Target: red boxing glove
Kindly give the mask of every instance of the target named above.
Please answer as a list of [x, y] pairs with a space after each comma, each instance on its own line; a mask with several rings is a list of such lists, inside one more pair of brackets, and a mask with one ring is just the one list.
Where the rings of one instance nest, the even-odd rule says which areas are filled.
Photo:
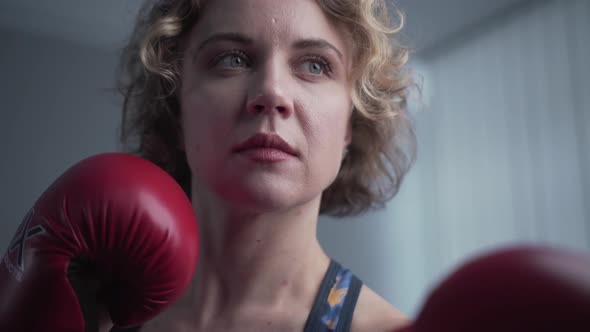
[[110, 153], [85, 159], [71, 168], [59, 178], [42, 194], [21, 225], [0, 264], [0, 331], [98, 331], [100, 317], [97, 307], [105, 307], [115, 325], [125, 327], [138, 325], [152, 318], [175, 302], [187, 288], [195, 272], [198, 253], [198, 239], [197, 224], [191, 204], [182, 189], [167, 173], [148, 161], [126, 154]]
[[546, 247], [527, 247], [523, 246], [500, 250], [473, 260], [462, 266], [434, 290], [428, 298], [413, 325], [397, 332], [521, 332], [590, 331], [590, 256], [561, 249]]

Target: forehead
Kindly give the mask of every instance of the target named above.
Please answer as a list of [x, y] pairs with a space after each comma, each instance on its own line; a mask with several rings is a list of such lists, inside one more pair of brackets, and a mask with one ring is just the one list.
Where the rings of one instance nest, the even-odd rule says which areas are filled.
[[323, 38], [339, 47], [344, 53], [348, 53], [350, 44], [347, 31], [342, 24], [337, 23], [322, 10], [316, 0], [209, 0], [192, 31], [191, 40], [202, 40], [215, 33], [236, 32], [249, 36], [257, 42], [287, 43], [298, 39]]

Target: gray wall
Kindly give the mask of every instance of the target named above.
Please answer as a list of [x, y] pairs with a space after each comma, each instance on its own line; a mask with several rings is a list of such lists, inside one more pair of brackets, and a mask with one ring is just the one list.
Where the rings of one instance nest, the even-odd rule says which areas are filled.
[[0, 148], [2, 152], [0, 162], [0, 247], [3, 253], [22, 218], [45, 188], [70, 165], [82, 158], [100, 152], [116, 150], [116, 131], [119, 119], [115, 95], [111, 92], [115, 58], [112, 54], [103, 50], [93, 49], [41, 35], [34, 35], [1, 28], [2, 42], [0, 54]]
[[[583, 0], [566, 1], [538, 1], [456, 38], [444, 47], [431, 50], [415, 63], [416, 71], [425, 78], [424, 105], [415, 105], [415, 111], [420, 145], [418, 161], [397, 198], [383, 210], [358, 218], [339, 220], [322, 218], [318, 233], [328, 252], [349, 267], [380, 294], [409, 314], [415, 314], [425, 294], [439, 278], [466, 258], [483, 250], [521, 241], [550, 243], [589, 251], [589, 214], [590, 181], [588, 176], [590, 136], [590, 68], [584, 61], [589, 58], [590, 2]], [[118, 101], [107, 89], [111, 88], [115, 57], [111, 52], [36, 34], [26, 34], [0, 28], [3, 38], [0, 54], [0, 142], [1, 146], [0, 183], [0, 248], [5, 248], [22, 217], [44, 188], [69, 165], [86, 156], [116, 149], [116, 132], [119, 118]]]

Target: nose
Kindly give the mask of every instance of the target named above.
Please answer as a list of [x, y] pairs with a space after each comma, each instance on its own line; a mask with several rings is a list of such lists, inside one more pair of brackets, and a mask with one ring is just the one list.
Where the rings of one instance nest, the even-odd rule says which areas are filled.
[[284, 117], [290, 116], [293, 112], [293, 99], [289, 93], [288, 83], [289, 75], [277, 64], [271, 64], [261, 68], [251, 83], [249, 96], [247, 104], [247, 108], [248, 112], [253, 114], [270, 113], [275, 113]]

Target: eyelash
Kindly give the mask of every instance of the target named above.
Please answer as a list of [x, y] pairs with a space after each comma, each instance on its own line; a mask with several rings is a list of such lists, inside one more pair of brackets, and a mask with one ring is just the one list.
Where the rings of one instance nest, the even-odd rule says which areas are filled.
[[[326, 57], [319, 55], [316, 54], [312, 55], [308, 55], [303, 58], [307, 61], [311, 60], [319, 63], [322, 67], [326, 74], [332, 74], [332, 69], [329, 61]], [[235, 55], [239, 56], [246, 61], [247, 65], [250, 60], [246, 53], [242, 51], [237, 49], [233, 49], [223, 53], [214, 58], [213, 62], [212, 60], [213, 65], [217, 65], [221, 60], [227, 56], [231, 55]]]

